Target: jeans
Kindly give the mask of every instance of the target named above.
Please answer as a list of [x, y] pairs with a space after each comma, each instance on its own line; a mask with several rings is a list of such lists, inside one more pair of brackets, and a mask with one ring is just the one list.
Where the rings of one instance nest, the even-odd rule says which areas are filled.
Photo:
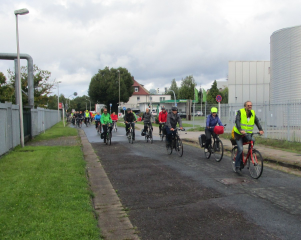
[[[235, 167], [240, 167], [240, 166], [242, 162], [243, 147], [243, 143], [248, 141], [247, 140], [247, 139], [244, 138], [246, 137], [241, 137], [240, 139], [236, 139], [237, 147], [237, 154], [235, 163]], [[252, 136], [253, 144], [255, 143], [255, 140]]]
[[152, 124], [153, 123], [144, 122], [144, 131], [145, 133], [148, 129], [148, 126], [150, 126], [153, 131]]
[[175, 136], [176, 132], [176, 130], [172, 131], [171, 131], [169, 127], [166, 126], [166, 142], [170, 144], [171, 144], [172, 135], [173, 136]]

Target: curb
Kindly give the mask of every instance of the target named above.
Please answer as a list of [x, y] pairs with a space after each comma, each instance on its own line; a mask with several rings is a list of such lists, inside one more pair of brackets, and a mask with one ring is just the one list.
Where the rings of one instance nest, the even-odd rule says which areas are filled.
[[[296, 165], [284, 162], [274, 159], [268, 158], [270, 157], [264, 156], [262, 153], [262, 156], [264, 160], [264, 161], [269, 162], [275, 164], [277, 164], [281, 166], [293, 169], [301, 170], [301, 166]], [[199, 145], [199, 142], [195, 140], [189, 139], [181, 139], [183, 142], [194, 143], [198, 145]], [[224, 145], [224, 150], [230, 153], [231, 153], [232, 149], [233, 148], [225, 147]]]
[[95, 211], [97, 214], [98, 225], [101, 231], [101, 235], [104, 239], [121, 240], [126, 240], [124, 239], [133, 240], [140, 240], [136, 233], [135, 235], [135, 230], [128, 217], [108, 177], [92, 147], [87, 138], [85, 133], [82, 129], [78, 129], [78, 132], [81, 139], [83, 155], [86, 162], [86, 166], [90, 187], [94, 194], [93, 203]]

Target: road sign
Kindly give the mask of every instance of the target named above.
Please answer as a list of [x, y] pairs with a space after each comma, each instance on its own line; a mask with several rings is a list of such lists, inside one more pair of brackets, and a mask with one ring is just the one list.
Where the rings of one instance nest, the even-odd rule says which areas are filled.
[[126, 110], [126, 107], [123, 107], [123, 110]]
[[64, 104], [60, 103], [59, 104], [59, 109], [62, 109], [62, 105]]
[[175, 107], [177, 107], [177, 103], [175, 103]]
[[223, 101], [222, 100], [222, 96], [221, 95], [217, 95], [216, 97], [216, 101], [219, 102]]
[[112, 103], [110, 103], [110, 108], [112, 105]]

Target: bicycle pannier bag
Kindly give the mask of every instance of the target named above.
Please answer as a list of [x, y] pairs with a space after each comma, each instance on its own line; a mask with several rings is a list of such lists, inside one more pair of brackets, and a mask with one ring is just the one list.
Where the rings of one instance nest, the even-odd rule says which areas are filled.
[[101, 139], [104, 139], [104, 133], [101, 133]]
[[205, 147], [206, 140], [206, 136], [207, 135], [203, 134], [199, 136], [199, 143], [201, 147]]
[[214, 129], [214, 133], [220, 135], [218, 134], [223, 134], [224, 132], [224, 127], [222, 126], [215, 126]]
[[143, 128], [141, 131], [141, 136], [145, 136], [145, 133]]

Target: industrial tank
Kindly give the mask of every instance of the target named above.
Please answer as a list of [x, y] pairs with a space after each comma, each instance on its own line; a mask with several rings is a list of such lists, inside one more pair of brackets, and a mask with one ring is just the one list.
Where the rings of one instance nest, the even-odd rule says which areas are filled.
[[270, 103], [283, 103], [288, 102], [288, 100], [301, 100], [301, 26], [297, 26], [295, 27], [285, 28], [274, 32], [271, 36], [270, 41], [270, 75], [271, 79], [270, 84]]

